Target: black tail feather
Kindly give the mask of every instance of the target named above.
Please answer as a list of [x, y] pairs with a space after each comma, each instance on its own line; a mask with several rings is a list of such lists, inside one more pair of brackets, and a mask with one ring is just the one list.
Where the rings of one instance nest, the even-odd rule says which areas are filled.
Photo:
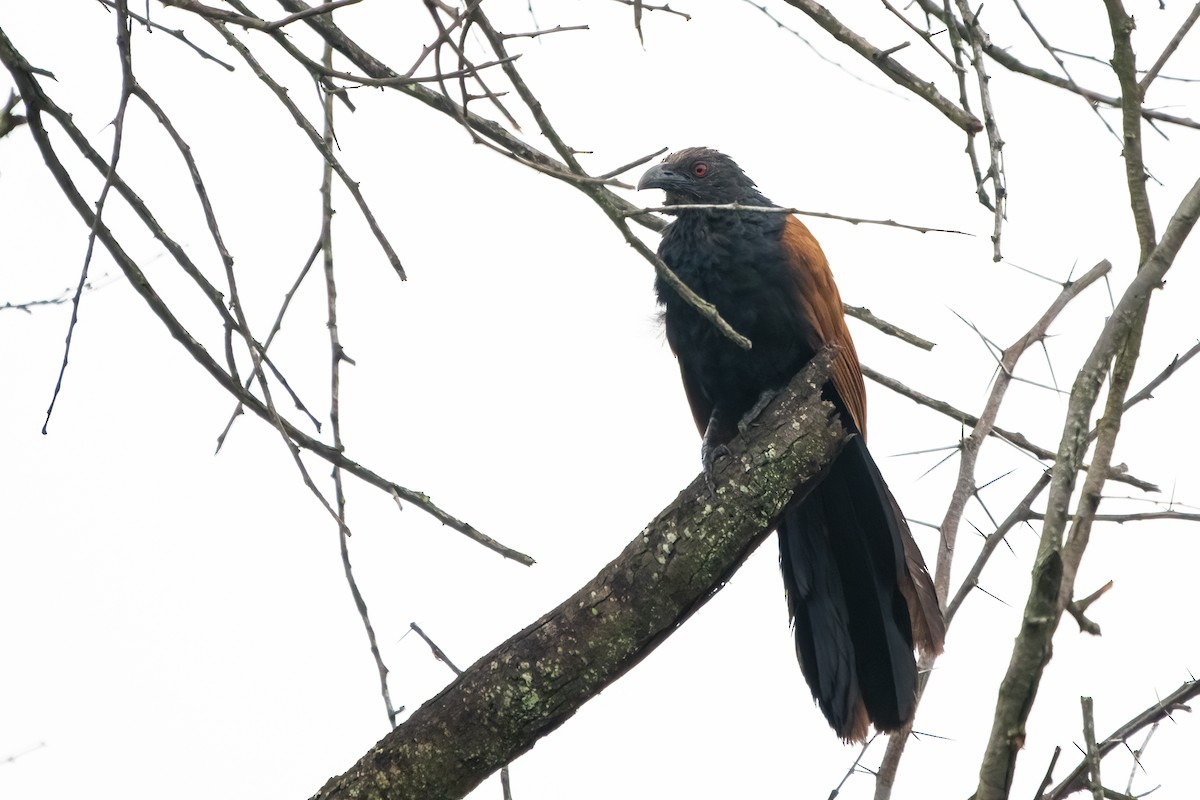
[[846, 740], [861, 740], [866, 736], [868, 719], [880, 731], [899, 730], [910, 718], [914, 708], [917, 673], [913, 650], [913, 627], [901, 586], [909, 579], [903, 542], [909, 531], [861, 437], [855, 436], [849, 441], [820, 484], [804, 501], [787, 509], [779, 526], [782, 572], [795, 631], [797, 655], [813, 695], [833, 728]]

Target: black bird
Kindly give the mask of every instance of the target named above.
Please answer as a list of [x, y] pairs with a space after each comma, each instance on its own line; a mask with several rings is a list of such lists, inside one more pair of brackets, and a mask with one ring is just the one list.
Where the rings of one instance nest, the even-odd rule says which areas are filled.
[[[846, 741], [863, 741], [872, 722], [878, 731], [899, 731], [913, 718], [917, 675], [913, 644], [926, 654], [941, 652], [945, 626], [933, 584], [904, 517], [866, 447], [866, 399], [861, 369], [843, 313], [841, 299], [824, 253], [807, 227], [792, 215], [751, 211], [678, 209], [663, 235], [658, 254], [686, 285], [717, 308], [723, 319], [753, 342], [750, 350], [739, 349], [660, 278], [655, 285], [670, 347], [676, 355], [693, 417], [703, 436], [702, 452], [706, 470], [764, 394], [782, 387], [826, 344], [837, 344], [832, 377], [823, 394], [836, 407], [842, 424], [854, 434], [809, 497], [786, 508], [778, 524], [781, 566], [800, 665], [816, 701], [834, 730]], [[730, 157], [709, 148], [690, 148], [674, 153], [645, 173], [637, 188], [666, 190], [666, 205], [711, 204], [773, 205]]]

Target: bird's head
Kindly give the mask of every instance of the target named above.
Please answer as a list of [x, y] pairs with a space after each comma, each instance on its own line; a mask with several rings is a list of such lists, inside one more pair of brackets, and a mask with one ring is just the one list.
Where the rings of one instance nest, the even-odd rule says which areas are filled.
[[695, 147], [681, 150], [669, 155], [659, 164], [649, 169], [638, 183], [638, 190], [658, 188], [666, 191], [666, 205], [687, 204], [725, 204], [739, 202], [762, 204], [765, 199], [757, 190], [754, 183], [729, 156], [709, 148]]

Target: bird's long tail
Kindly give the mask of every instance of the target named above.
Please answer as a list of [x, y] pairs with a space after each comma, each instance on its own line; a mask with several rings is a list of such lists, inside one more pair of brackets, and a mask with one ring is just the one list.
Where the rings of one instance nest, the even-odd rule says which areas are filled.
[[853, 436], [818, 487], [803, 500], [787, 509], [778, 527], [783, 577], [794, 628], [798, 660], [816, 701], [835, 731], [846, 741], [864, 740], [870, 722], [880, 731], [898, 730], [910, 720], [914, 709], [917, 672], [913, 651], [915, 643], [924, 652], [940, 653], [945, 629], [933, 586], [906, 522], [860, 436]]

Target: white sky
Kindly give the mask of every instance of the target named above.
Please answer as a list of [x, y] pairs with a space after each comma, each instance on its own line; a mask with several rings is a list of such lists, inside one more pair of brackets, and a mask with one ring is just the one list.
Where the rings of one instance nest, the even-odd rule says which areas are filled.
[[[303, 485], [276, 433], [256, 419], [240, 418], [220, 456], [211, 453], [234, 403], [188, 358], [101, 252], [83, 306], [63, 392], [46, 437], [39, 432], [61, 358], [68, 308], [0, 313], [0, 501], [0, 758], [45, 745], [0, 768], [0, 798], [308, 797], [387, 732], [373, 663], [341, 572], [335, 527]], [[399, 283], [343, 190], [335, 228], [342, 342], [358, 366], [343, 368], [342, 419], [350, 455], [539, 561], [530, 569], [507, 562], [368, 487], [349, 481], [351, 555], [390, 669], [392, 698], [413, 710], [451, 678], [407, 626], [415, 620], [463, 667], [557, 603], [611, 559], [698, 471], [698, 444], [673, 362], [655, 323], [651, 270], [582, 194], [472, 145], [457, 125], [394, 92], [358, 89], [355, 115], [339, 109], [340, 156], [396, 245], [411, 280]], [[1058, 288], [991, 259], [991, 216], [975, 202], [961, 133], [781, 3], [774, 12], [875, 87], [851, 79], [744, 3], [677, 3], [693, 20], [648, 13], [641, 48], [625, 6], [593, 2], [534, 5], [540, 25], [590, 23], [593, 29], [520, 44], [522, 70], [564, 135], [600, 173], [662, 146], [712, 145], [731, 153], [777, 203], [970, 231], [973, 239], [813, 220], [846, 298], [939, 344], [926, 354], [851, 321], [863, 361], [922, 391], [977, 413], [988, 390], [993, 363], [955, 311], [1004, 347], [1026, 331]], [[651, 656], [512, 766], [515, 797], [826, 797], [856, 757], [826, 727], [795, 664], [772, 540], [751, 558], [726, 589]], [[231, 75], [164, 34], [135, 30], [135, 71], [194, 147], [235, 262], [251, 326], [262, 335], [318, 234], [320, 159], [273, 98], [208, 28], [181, 12], [153, 7], [152, 15], [239, 67]], [[1200, 551], [1194, 526], [1157, 522], [1098, 526], [1078, 582], [1082, 594], [1115, 580], [1092, 614], [1106, 635], [1086, 638], [1066, 619], [1032, 717], [1014, 794], [1032, 797], [1056, 744], [1064, 748], [1056, 778], [1078, 761], [1080, 695], [1095, 696], [1098, 731], [1107, 732], [1185, 681], [1200, 662], [1194, 571]], [[1118, 145], [1083, 101], [991, 66], [1011, 194], [1003, 251], [1010, 261], [1058, 280], [1109, 257], [1114, 295], [1130, 280], [1136, 254]], [[977, 592], [956, 620], [916, 727], [933, 735], [910, 745], [896, 798], [969, 795], [1027, 587], [1036, 536], [1025, 528], [995, 555]], [[77, 280], [87, 237], [22, 130], [0, 141], [0, 304], [53, 296]], [[119, 84], [113, 18], [98, 3], [45, 0], [6, 6], [0, 24], [26, 58], [59, 78], [42, 83], [102, 152], [109, 152]], [[1194, 406], [1200, 371], [1191, 364], [1127, 418], [1115, 459], [1186, 504], [1200, 498]], [[871, 384], [871, 446], [910, 518], [940, 520], [956, 465], [922, 476], [942, 455], [890, 456], [955, 443], [959, 426]], [[120, 169], [219, 285], [221, 272], [181, 161], [149, 114], [133, 104]], [[319, 269], [300, 293], [272, 355], [315, 412], [326, 406], [328, 349]], [[1190, 243], [1155, 299], [1135, 388], [1196, 341], [1197, 247]], [[421, 3], [364, 2], [337, 15], [351, 36], [402, 70], [432, 32]], [[157, 286], [211, 351], [220, 353], [219, 323], [171, 262], [115, 202], [106, 213]], [[1133, 789], [1163, 798], [1194, 798], [1198, 723], [1182, 714], [1156, 734]], [[1169, 128], [1145, 138], [1159, 231], [1200, 171], [1196, 131]], [[1047, 345], [1058, 384], [1067, 387], [1111, 305], [1099, 285], [1061, 316]], [[1074, 2], [1030, 10], [1055, 45], [1108, 56], [1100, 5]], [[1054, 449], [1065, 398], [1019, 383], [999, 421]], [[983, 493], [993, 514], [1004, 514], [1038, 476], [1035, 462], [993, 440], [983, 452], [981, 482], [1012, 472]], [[1130, 0], [1143, 65], [1156, 56], [1189, 8]], [[1006, 4], [988, 5], [994, 39], [1031, 63], [1053, 66]], [[251, 40], [315, 120], [318, 101], [308, 81], [255, 33]], [[1158, 80], [1147, 101], [1198, 118], [1195, 87]], [[848, 23], [883, 47], [914, 37], [874, 9]], [[897, 58], [957, 96], [946, 69], [916, 41]], [[988, 517], [974, 504], [962, 529], [957, 576], [966, 571]], [[1115, 94], [1105, 66], [1071, 62], [1076, 80]], [[1194, 39], [1166, 67], [1165, 74], [1200, 77]], [[534, 28], [521, 2], [495, 23], [508, 31]], [[1050, 384], [1045, 356], [1033, 351], [1019, 374]], [[874, 782], [857, 776], [839, 796], [869, 798]], [[95, 198], [101, 180], [73, 163], [86, 195]], [[1104, 773], [1123, 789], [1129, 765], [1114, 760]], [[495, 777], [473, 796], [500, 797]], [[933, 533], [915, 528], [930, 559]], [[327, 489], [327, 467], [308, 463]]]

